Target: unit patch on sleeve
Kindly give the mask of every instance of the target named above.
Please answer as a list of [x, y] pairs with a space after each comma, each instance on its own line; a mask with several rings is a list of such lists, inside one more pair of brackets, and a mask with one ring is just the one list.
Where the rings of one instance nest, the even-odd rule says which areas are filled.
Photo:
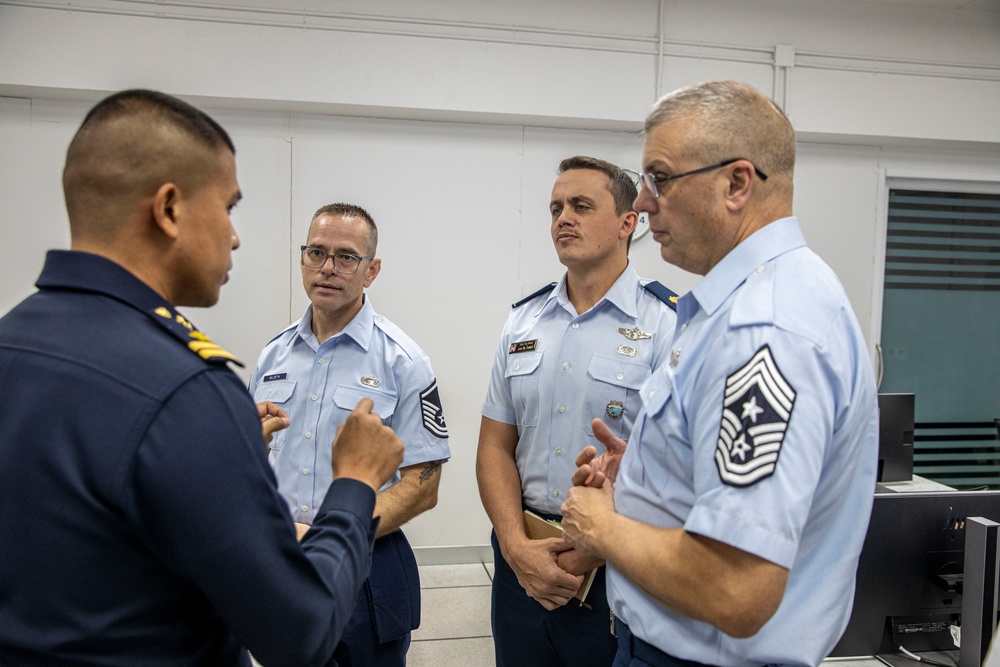
[[438, 438], [447, 438], [448, 434], [437, 386], [436, 378], [427, 389], [420, 393], [423, 426], [431, 433]]
[[727, 378], [724, 399], [723, 411], [715, 458], [721, 481], [729, 486], [748, 487], [770, 476], [774, 473], [796, 395], [794, 388], [782, 376], [772, 356], [769, 346], [763, 345], [745, 365]]

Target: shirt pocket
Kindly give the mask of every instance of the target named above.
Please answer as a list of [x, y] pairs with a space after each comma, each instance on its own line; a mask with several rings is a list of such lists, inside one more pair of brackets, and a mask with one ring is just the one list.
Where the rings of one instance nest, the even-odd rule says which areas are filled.
[[254, 395], [254, 401], [257, 403], [269, 401], [278, 404], [284, 404], [290, 399], [294, 392], [296, 381], [290, 380], [266, 382], [260, 384], [255, 388]]
[[354, 410], [360, 400], [364, 398], [370, 398], [373, 402], [372, 412], [378, 414], [384, 424], [389, 425], [398, 403], [398, 398], [395, 394], [350, 386], [338, 385], [334, 392], [333, 400], [335, 405], [345, 412], [339, 422], [344, 421], [349, 413]]
[[594, 356], [591, 360], [588, 370], [589, 379], [586, 391], [584, 429], [587, 434], [592, 436], [591, 420], [600, 417], [616, 436], [625, 439], [642, 405], [639, 391], [652, 372], [650, 366], [644, 363], [617, 358]]
[[517, 425], [532, 427], [537, 426], [539, 417], [539, 388], [540, 364], [543, 354], [539, 352], [530, 355], [521, 353], [509, 356], [505, 373], [505, 377], [509, 383], [511, 396], [516, 415]]

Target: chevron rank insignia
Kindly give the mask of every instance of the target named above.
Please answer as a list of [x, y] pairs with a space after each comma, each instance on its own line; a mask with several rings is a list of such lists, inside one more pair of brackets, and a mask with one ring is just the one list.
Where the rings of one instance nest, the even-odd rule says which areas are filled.
[[435, 378], [430, 386], [420, 393], [420, 397], [423, 425], [430, 433], [439, 438], [448, 438], [448, 432], [444, 417], [436, 381]]
[[727, 378], [725, 390], [723, 411], [715, 458], [721, 481], [729, 486], [748, 487], [774, 474], [797, 392], [781, 374], [772, 356], [769, 346], [763, 345], [745, 365]]

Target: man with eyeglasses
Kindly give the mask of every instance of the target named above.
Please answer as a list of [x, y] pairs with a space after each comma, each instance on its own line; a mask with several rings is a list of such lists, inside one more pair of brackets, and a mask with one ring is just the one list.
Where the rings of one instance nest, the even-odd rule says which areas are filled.
[[362, 397], [373, 401], [373, 409], [404, 443], [404, 460], [397, 474], [377, 495], [375, 512], [380, 518], [370, 574], [335, 656], [340, 667], [404, 665], [411, 631], [419, 625], [420, 605], [418, 573], [412, 550], [399, 527], [436, 504], [442, 463], [450, 457], [448, 435], [436, 381], [428, 357], [412, 339], [375, 310], [364, 291], [380, 273], [381, 259], [375, 256], [378, 234], [372, 215], [358, 205], [338, 203], [321, 207], [313, 216], [300, 257], [303, 285], [311, 303], [302, 317], [276, 336], [262, 351], [249, 386], [257, 401], [270, 401], [287, 411], [292, 425], [271, 441], [269, 458], [278, 480], [278, 486], [301, 533], [308, 529], [323, 501], [328, 482], [331, 438]]
[[[638, 389], [660, 363], [665, 362], [675, 319], [672, 293], [657, 282], [641, 279], [629, 265], [628, 250], [638, 218], [632, 207], [636, 186], [622, 169], [597, 157], [577, 156], [562, 161], [550, 198], [551, 236], [560, 262], [567, 268], [563, 278], [514, 304], [501, 336], [483, 409], [476, 470], [482, 501], [494, 527], [492, 538], [495, 562], [492, 603], [492, 627], [498, 667], [586, 665], [610, 665], [615, 652], [605, 591], [605, 572], [601, 561], [571, 549], [560, 539], [528, 540], [522, 510], [526, 508], [546, 519], [556, 520], [576, 467], [573, 454], [589, 443], [599, 445], [603, 433], [627, 438], [640, 408]], [[599, 567], [583, 604], [574, 598], [584, 574]]]
[[577, 548], [608, 560], [609, 598], [616, 620], [618, 651], [615, 666], [712, 664], [727, 667], [819, 664], [838, 641], [850, 615], [855, 573], [870, 514], [877, 464], [876, 390], [867, 347], [844, 290], [831, 269], [808, 248], [791, 207], [796, 138], [789, 120], [775, 104], [747, 84], [719, 80], [681, 89], [657, 101], [647, 118], [642, 184], [635, 208], [649, 213], [651, 231], [665, 260], [705, 278], [678, 302], [678, 326], [670, 347], [670, 358], [641, 389], [642, 409], [629, 441], [607, 440], [607, 454], [585, 449], [563, 510], [566, 539]]

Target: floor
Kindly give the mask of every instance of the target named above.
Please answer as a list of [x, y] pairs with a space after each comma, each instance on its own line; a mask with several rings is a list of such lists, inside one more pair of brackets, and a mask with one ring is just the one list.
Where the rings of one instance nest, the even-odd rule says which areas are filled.
[[466, 667], [495, 667], [490, 622], [490, 599], [493, 562], [452, 565], [419, 565], [422, 601], [420, 628], [412, 632], [412, 640], [407, 659], [407, 667], [448, 667], [452, 665]]

